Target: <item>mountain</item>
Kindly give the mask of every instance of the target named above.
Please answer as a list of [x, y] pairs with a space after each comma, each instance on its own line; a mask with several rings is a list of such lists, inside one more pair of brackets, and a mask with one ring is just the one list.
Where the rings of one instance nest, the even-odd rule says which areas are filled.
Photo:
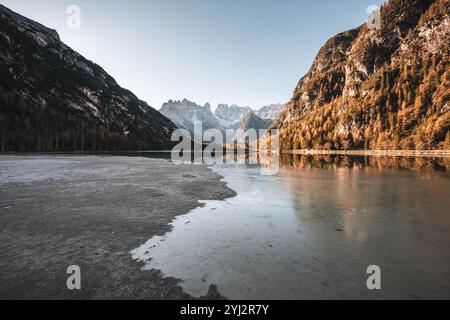
[[[258, 116], [252, 111], [250, 111], [244, 118], [241, 122], [239, 128], [239, 130], [234, 138], [239, 139], [241, 135], [251, 129], [255, 129], [257, 134], [257, 135], [254, 140], [258, 139], [259, 137], [259, 130], [263, 130], [268, 128], [273, 122], [272, 120], [268, 119], [262, 119]], [[253, 142], [252, 139], [250, 139], [250, 142]]]
[[275, 121], [279, 116], [282, 112], [284, 110], [285, 104], [270, 104], [272, 105], [265, 106], [255, 112], [256, 115], [262, 119], [269, 119], [273, 121]]
[[[160, 110], [161, 113], [167, 117], [177, 125], [177, 127], [187, 129], [193, 138], [194, 134], [194, 123], [200, 121], [203, 123], [203, 130], [213, 129], [217, 129], [225, 134], [227, 129], [235, 130], [240, 129], [246, 131], [250, 129], [254, 129], [259, 133], [259, 129], [267, 129], [279, 115], [285, 106], [281, 104], [268, 105], [254, 112], [250, 107], [240, 107], [236, 105], [219, 104], [213, 115], [210, 105], [201, 106], [185, 99], [181, 101], [175, 101], [171, 100], [164, 104]], [[235, 138], [239, 137], [237, 132]]]
[[0, 4], [0, 131], [2, 151], [101, 151], [155, 149], [166, 149], [171, 147], [171, 134], [176, 128], [172, 122], [142, 101], [129, 91], [120, 87], [101, 67], [86, 59], [61, 42], [57, 32], [13, 12]]
[[308, 72], [300, 81], [295, 89], [293, 97], [273, 126], [280, 129], [280, 141], [283, 149], [315, 148], [320, 149], [450, 149], [450, 70], [449, 66], [450, 4], [449, 0], [391, 0], [379, 10], [381, 25], [365, 24], [355, 29], [339, 34], [328, 41], [321, 49]]
[[[185, 99], [181, 101], [175, 101], [171, 100], [164, 104], [160, 110], [160, 112], [176, 124], [177, 127], [187, 129], [193, 138], [194, 134], [194, 123], [201, 121], [203, 126], [203, 130], [213, 129], [217, 129], [225, 134], [227, 129], [231, 129], [235, 130], [240, 129], [246, 131], [250, 129], [254, 129], [259, 133], [259, 129], [267, 129], [282, 110], [282, 105], [271, 105], [263, 108], [257, 111], [254, 111], [248, 107], [241, 107], [234, 105], [219, 104], [214, 114], [211, 111], [211, 106], [208, 104], [202, 106]], [[257, 114], [262, 114], [266, 119], [261, 119]]]
[[218, 129], [222, 131], [224, 130], [218, 119], [216, 119], [212, 112], [209, 104], [207, 104], [203, 107], [193, 102], [192, 102], [185, 99], [181, 101], [173, 101], [171, 100], [164, 104], [160, 110], [160, 112], [176, 124], [178, 128], [187, 129], [191, 133], [191, 137], [194, 137], [194, 126], [195, 122], [202, 122], [202, 127], [204, 131], [210, 129]]
[[272, 120], [268, 119], [262, 119], [253, 112], [249, 112], [246, 116], [242, 121], [239, 128], [240, 129], [245, 131], [251, 129], [257, 129], [255, 130], [263, 129], [267, 129], [273, 122]]
[[235, 129], [239, 127], [241, 123], [248, 114], [252, 112], [251, 108], [247, 107], [240, 107], [236, 105], [219, 104], [215, 111], [214, 115], [220, 122], [222, 126], [228, 129]]

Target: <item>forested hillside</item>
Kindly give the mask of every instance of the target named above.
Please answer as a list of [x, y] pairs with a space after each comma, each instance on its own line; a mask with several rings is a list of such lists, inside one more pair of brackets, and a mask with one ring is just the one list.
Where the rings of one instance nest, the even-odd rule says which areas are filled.
[[0, 151], [107, 151], [157, 149], [171, 149], [170, 135], [176, 127], [173, 123], [130, 92], [122, 88], [100, 67], [80, 55], [61, 42], [56, 32], [21, 16], [0, 5]]
[[280, 129], [282, 149], [450, 149], [450, 78], [449, 55], [450, 23], [450, 2], [446, 0], [391, 0], [381, 8], [381, 28], [371, 28], [365, 24], [356, 29], [339, 34], [328, 41], [320, 51], [310, 70], [300, 81], [291, 100], [273, 127]]

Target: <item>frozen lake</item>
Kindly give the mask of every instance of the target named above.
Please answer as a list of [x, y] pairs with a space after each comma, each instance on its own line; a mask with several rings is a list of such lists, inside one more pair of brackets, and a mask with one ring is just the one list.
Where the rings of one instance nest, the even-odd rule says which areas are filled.
[[[180, 279], [183, 289], [194, 296], [203, 296], [211, 283], [217, 285], [221, 294], [230, 299], [270, 299], [367, 298], [371, 299], [384, 298], [416, 299], [425, 298], [450, 298], [450, 199], [447, 195], [450, 185], [447, 160], [440, 161], [412, 160], [372, 160], [343, 157], [327, 160], [304, 157], [287, 160], [276, 176], [263, 176], [259, 166], [232, 165], [213, 166], [214, 171], [222, 175], [230, 188], [237, 192], [237, 196], [223, 201], [203, 201], [203, 206], [192, 210], [189, 214], [177, 217], [173, 224], [173, 230], [164, 236], [154, 237], [131, 253], [133, 258], [145, 262], [144, 270], [159, 269], [164, 275]], [[382, 273], [382, 291], [369, 291], [366, 285], [367, 269], [371, 265], [380, 266]]]

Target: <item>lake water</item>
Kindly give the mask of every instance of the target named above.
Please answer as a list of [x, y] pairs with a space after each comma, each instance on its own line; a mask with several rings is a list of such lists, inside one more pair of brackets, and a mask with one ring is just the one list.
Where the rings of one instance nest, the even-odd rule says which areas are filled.
[[[450, 298], [450, 159], [426, 159], [347, 157], [314, 157], [298, 156], [283, 159], [279, 173], [273, 176], [262, 175], [260, 165], [217, 165], [212, 167], [238, 195], [224, 201], [203, 201], [202, 206], [173, 221], [173, 230], [164, 236], [153, 238], [132, 252], [133, 259], [145, 262], [144, 270], [158, 269], [166, 276], [180, 279], [180, 285], [186, 292], [198, 297], [206, 294], [210, 284], [216, 284], [221, 294], [230, 299], [367, 299], [390, 298], [395, 299]], [[381, 268], [381, 290], [370, 291], [367, 287], [367, 268], [374, 264]]]

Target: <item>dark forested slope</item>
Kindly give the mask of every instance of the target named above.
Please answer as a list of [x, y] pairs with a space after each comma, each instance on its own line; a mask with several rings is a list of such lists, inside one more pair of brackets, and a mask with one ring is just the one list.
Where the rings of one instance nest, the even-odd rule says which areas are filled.
[[0, 151], [102, 151], [156, 149], [165, 149], [170, 147], [170, 137], [175, 127], [172, 122], [128, 91], [122, 88], [100, 67], [80, 55], [61, 42], [56, 32], [21, 16], [0, 5]]

